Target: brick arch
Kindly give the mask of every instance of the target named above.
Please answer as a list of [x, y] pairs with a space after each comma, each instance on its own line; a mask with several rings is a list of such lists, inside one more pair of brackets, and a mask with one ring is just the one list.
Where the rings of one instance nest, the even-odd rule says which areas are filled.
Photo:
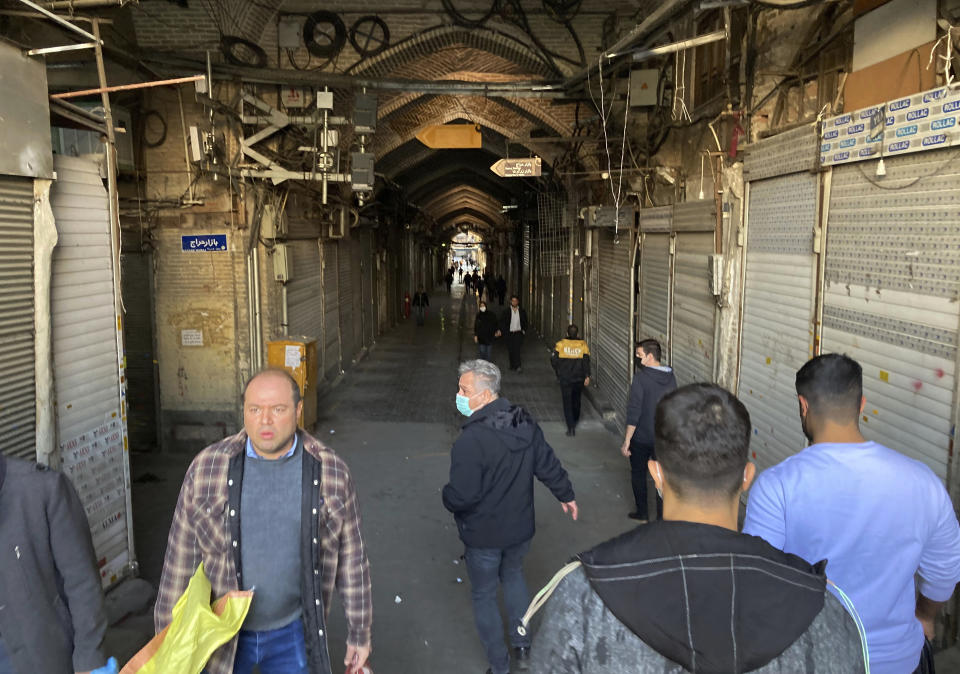
[[[352, 74], [374, 77], [398, 76], [409, 63], [421, 60], [432, 55], [459, 50], [471, 50], [488, 54], [512, 64], [514, 72], [524, 74], [530, 79], [543, 79], [557, 76], [537, 52], [518, 39], [504, 33], [486, 28], [469, 29], [454, 25], [442, 25], [415, 34], [403, 39], [375, 57], [359, 62], [347, 72]], [[423, 79], [433, 79], [428, 76]]]

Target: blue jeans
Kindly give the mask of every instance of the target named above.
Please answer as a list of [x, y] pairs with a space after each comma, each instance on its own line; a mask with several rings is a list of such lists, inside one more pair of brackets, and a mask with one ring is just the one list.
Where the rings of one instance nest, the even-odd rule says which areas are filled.
[[518, 635], [517, 629], [529, 604], [529, 597], [522, 570], [523, 559], [530, 547], [530, 540], [504, 549], [494, 548], [466, 548], [465, 556], [467, 569], [472, 588], [471, 593], [475, 620], [478, 632], [493, 674], [509, 674], [509, 655], [503, 639], [503, 626], [497, 599], [498, 584], [502, 584], [505, 604], [509, 621], [509, 635], [512, 647], [530, 647], [530, 637]]
[[240, 630], [238, 637], [238, 643], [234, 666], [234, 674], [251, 674], [254, 666], [258, 664], [261, 674], [309, 674], [304, 637], [302, 618], [298, 618], [287, 626], [275, 630], [257, 631]]
[[12, 664], [8, 658], [2, 637], [0, 637], [0, 674], [15, 674]]
[[480, 359], [492, 362], [492, 344], [477, 344], [477, 357]]

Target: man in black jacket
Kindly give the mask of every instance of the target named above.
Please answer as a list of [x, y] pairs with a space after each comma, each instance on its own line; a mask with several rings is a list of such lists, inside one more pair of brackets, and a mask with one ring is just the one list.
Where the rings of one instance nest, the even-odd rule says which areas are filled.
[[866, 638], [851, 615], [856, 610], [833, 584], [828, 587], [829, 562], [812, 565], [797, 556], [779, 551], [761, 538], [737, 533], [740, 498], [755, 475], [755, 466], [747, 461], [752, 426], [746, 408], [732, 394], [712, 384], [692, 384], [665, 396], [656, 409], [657, 460], [649, 461], [649, 469], [664, 498], [664, 520], [639, 527], [579, 555], [579, 567], [571, 564], [550, 599], [536, 639], [532, 671], [547, 674], [657, 674], [755, 672], [759, 674], [792, 674], [861, 673], [865, 671]]
[[509, 354], [510, 370], [522, 371], [521, 354], [524, 336], [528, 325], [526, 311], [520, 305], [519, 297], [513, 294], [510, 301], [510, 306], [504, 313], [501, 319], [501, 332], [506, 337]]
[[498, 583], [502, 582], [515, 658], [520, 670], [528, 667], [530, 638], [516, 630], [530, 602], [521, 566], [535, 531], [533, 476], [547, 486], [575, 521], [579, 515], [573, 489], [566, 472], [545, 439], [539, 426], [526, 410], [499, 396], [500, 372], [496, 365], [482, 360], [471, 360], [460, 365], [457, 409], [468, 418], [451, 451], [450, 480], [442, 492], [444, 506], [454, 514], [460, 537], [466, 548], [465, 555], [477, 628], [490, 666], [487, 674], [509, 674], [510, 657], [503, 640], [503, 627], [497, 602]]
[[[636, 510], [629, 514], [630, 518], [645, 522], [648, 518], [647, 491], [647, 461], [654, 457], [654, 416], [657, 405], [664, 395], [678, 388], [672, 368], [661, 365], [661, 346], [655, 339], [646, 339], [637, 344], [635, 354], [639, 366], [632, 381], [626, 415], [626, 431], [621, 453], [630, 460], [632, 487], [635, 499]], [[662, 499], [657, 495], [657, 517], [662, 517]]]
[[426, 312], [429, 305], [429, 298], [422, 285], [414, 296], [412, 302], [415, 312], [417, 326], [423, 326]]
[[88, 672], [105, 666], [107, 661], [101, 649], [107, 626], [100, 580], [88, 521], [82, 504], [74, 488], [65, 475], [41, 465], [0, 455], [0, 672], [63, 674], [70, 672]]

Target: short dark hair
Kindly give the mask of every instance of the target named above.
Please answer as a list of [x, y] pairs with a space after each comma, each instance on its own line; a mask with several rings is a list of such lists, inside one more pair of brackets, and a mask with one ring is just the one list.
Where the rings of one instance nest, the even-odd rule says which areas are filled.
[[859, 417], [862, 394], [862, 368], [858, 362], [843, 354], [832, 353], [818, 356], [810, 360], [799, 369], [796, 375], [795, 384], [797, 393], [806, 399], [814, 416], [827, 418], [840, 423], [848, 423]]
[[520, 298], [519, 295], [513, 294], [510, 296], [510, 300], [517, 299], [519, 303]]
[[659, 362], [662, 360], [662, 348], [659, 342], [654, 339], [650, 338], [639, 341], [636, 346], [643, 349], [646, 354], [652, 355], [655, 360]]
[[690, 492], [703, 495], [729, 497], [736, 494], [742, 483], [744, 469], [747, 464], [751, 429], [750, 416], [744, 405], [730, 392], [716, 385], [707, 383], [695, 383], [680, 388], [665, 396], [658, 404], [655, 414], [655, 455], [669, 475], [671, 488], [682, 498], [688, 497]]
[[249, 378], [244, 385], [241, 392], [241, 403], [245, 403], [245, 395], [249, 386], [254, 380], [262, 375], [268, 374], [272, 374], [280, 376], [286, 379], [291, 386], [294, 405], [295, 408], [301, 401], [301, 394], [299, 385], [292, 375], [285, 369], [277, 367], [268, 367], [258, 372]]
[[579, 331], [577, 324], [570, 324], [567, 329], [567, 337], [570, 339], [577, 339]]

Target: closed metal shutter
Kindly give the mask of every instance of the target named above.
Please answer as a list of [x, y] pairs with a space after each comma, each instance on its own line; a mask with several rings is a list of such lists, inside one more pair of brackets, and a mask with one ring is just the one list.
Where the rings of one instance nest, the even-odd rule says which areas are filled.
[[341, 240], [338, 245], [339, 279], [339, 297], [340, 319], [339, 323], [341, 346], [341, 368], [345, 369], [354, 360], [356, 353], [356, 344], [354, 330], [354, 314], [355, 316], [353, 281], [353, 259], [350, 240]]
[[675, 250], [671, 316], [671, 361], [679, 385], [713, 381], [714, 359], [714, 336], [716, 303], [709, 287], [709, 256], [715, 252], [716, 203], [711, 200], [700, 200], [675, 205], [673, 220], [675, 235]]
[[358, 239], [362, 236], [362, 232], [354, 231], [350, 244], [350, 248], [352, 255], [351, 278], [351, 286], [354, 310], [353, 315], [354, 348], [357, 354], [365, 346], [364, 329], [364, 309], [365, 301], [363, 291], [364, 255], [362, 242]]
[[308, 220], [294, 217], [293, 212], [298, 209], [291, 209], [288, 222], [288, 230], [290, 238], [289, 248], [292, 258], [292, 279], [286, 284], [288, 325], [286, 331], [289, 336], [302, 336], [317, 340], [318, 346], [323, 336], [323, 320], [324, 314], [322, 284], [322, 266], [320, 254], [319, 225]]
[[325, 377], [329, 381], [334, 380], [341, 372], [340, 356], [339, 299], [338, 282], [339, 276], [338, 253], [338, 246], [337, 241], [323, 241], [323, 280], [324, 318], [323, 353], [323, 364]]
[[569, 323], [568, 318], [569, 277], [565, 275], [554, 277], [554, 286], [553, 309], [552, 334], [549, 342], [556, 342], [563, 338], [565, 334], [566, 327]]
[[36, 417], [33, 254], [34, 248], [34, 200], [33, 181], [26, 178], [0, 176], [0, 374], [4, 383], [0, 390], [0, 428], [5, 429], [0, 435], [0, 452], [7, 455], [36, 460]]
[[51, 189], [51, 204], [58, 231], [58, 242], [53, 254], [51, 288], [51, 315], [58, 437], [62, 454], [62, 467], [76, 488], [87, 514], [104, 587], [120, 579], [130, 557], [129, 469], [125, 418], [120, 393], [120, 365], [118, 359], [118, 324], [115, 312], [114, 277], [108, 198], [95, 161], [57, 155], [54, 166], [58, 177]]
[[[516, 291], [519, 297], [524, 300], [523, 303], [529, 311], [533, 308], [532, 282], [533, 270], [531, 252], [531, 239], [530, 224], [524, 224], [522, 234], [523, 238], [522, 243], [522, 267], [520, 275], [521, 285]], [[513, 288], [508, 288], [508, 296], [514, 292]], [[504, 300], [509, 302], [509, 296]]]
[[666, 361], [669, 356], [670, 264], [670, 233], [644, 231], [642, 235], [640, 269], [640, 317], [637, 341], [645, 339], [656, 339], [661, 345]]
[[952, 420], [954, 415], [960, 290], [960, 168], [955, 161], [955, 150], [941, 150], [887, 158], [883, 189], [873, 184], [871, 167], [848, 165], [833, 168], [827, 235], [822, 351], [846, 353], [863, 366], [864, 394], [867, 400], [861, 425], [864, 436], [928, 464], [940, 478], [946, 480], [952, 441]]
[[374, 282], [374, 264], [372, 245], [372, 233], [368, 230], [361, 233], [361, 237], [362, 303], [363, 346], [369, 348], [374, 343], [377, 333], [375, 301]]
[[592, 348], [598, 352], [597, 385], [612, 405], [621, 424], [625, 415], [632, 373], [632, 346], [630, 342], [631, 304], [631, 272], [630, 265], [633, 243], [633, 235], [629, 229], [621, 229], [618, 243], [614, 243], [614, 231], [605, 229], [599, 232], [599, 302], [598, 311], [599, 333]]
[[813, 253], [814, 231], [817, 222], [818, 182], [816, 175], [803, 173], [776, 177], [749, 183], [746, 262], [738, 395], [749, 411], [754, 430], [751, 442], [751, 454], [760, 469], [765, 469], [803, 449], [808, 443], [800, 427], [795, 388], [795, 372], [812, 356], [815, 316], [815, 289], [816, 259]]

